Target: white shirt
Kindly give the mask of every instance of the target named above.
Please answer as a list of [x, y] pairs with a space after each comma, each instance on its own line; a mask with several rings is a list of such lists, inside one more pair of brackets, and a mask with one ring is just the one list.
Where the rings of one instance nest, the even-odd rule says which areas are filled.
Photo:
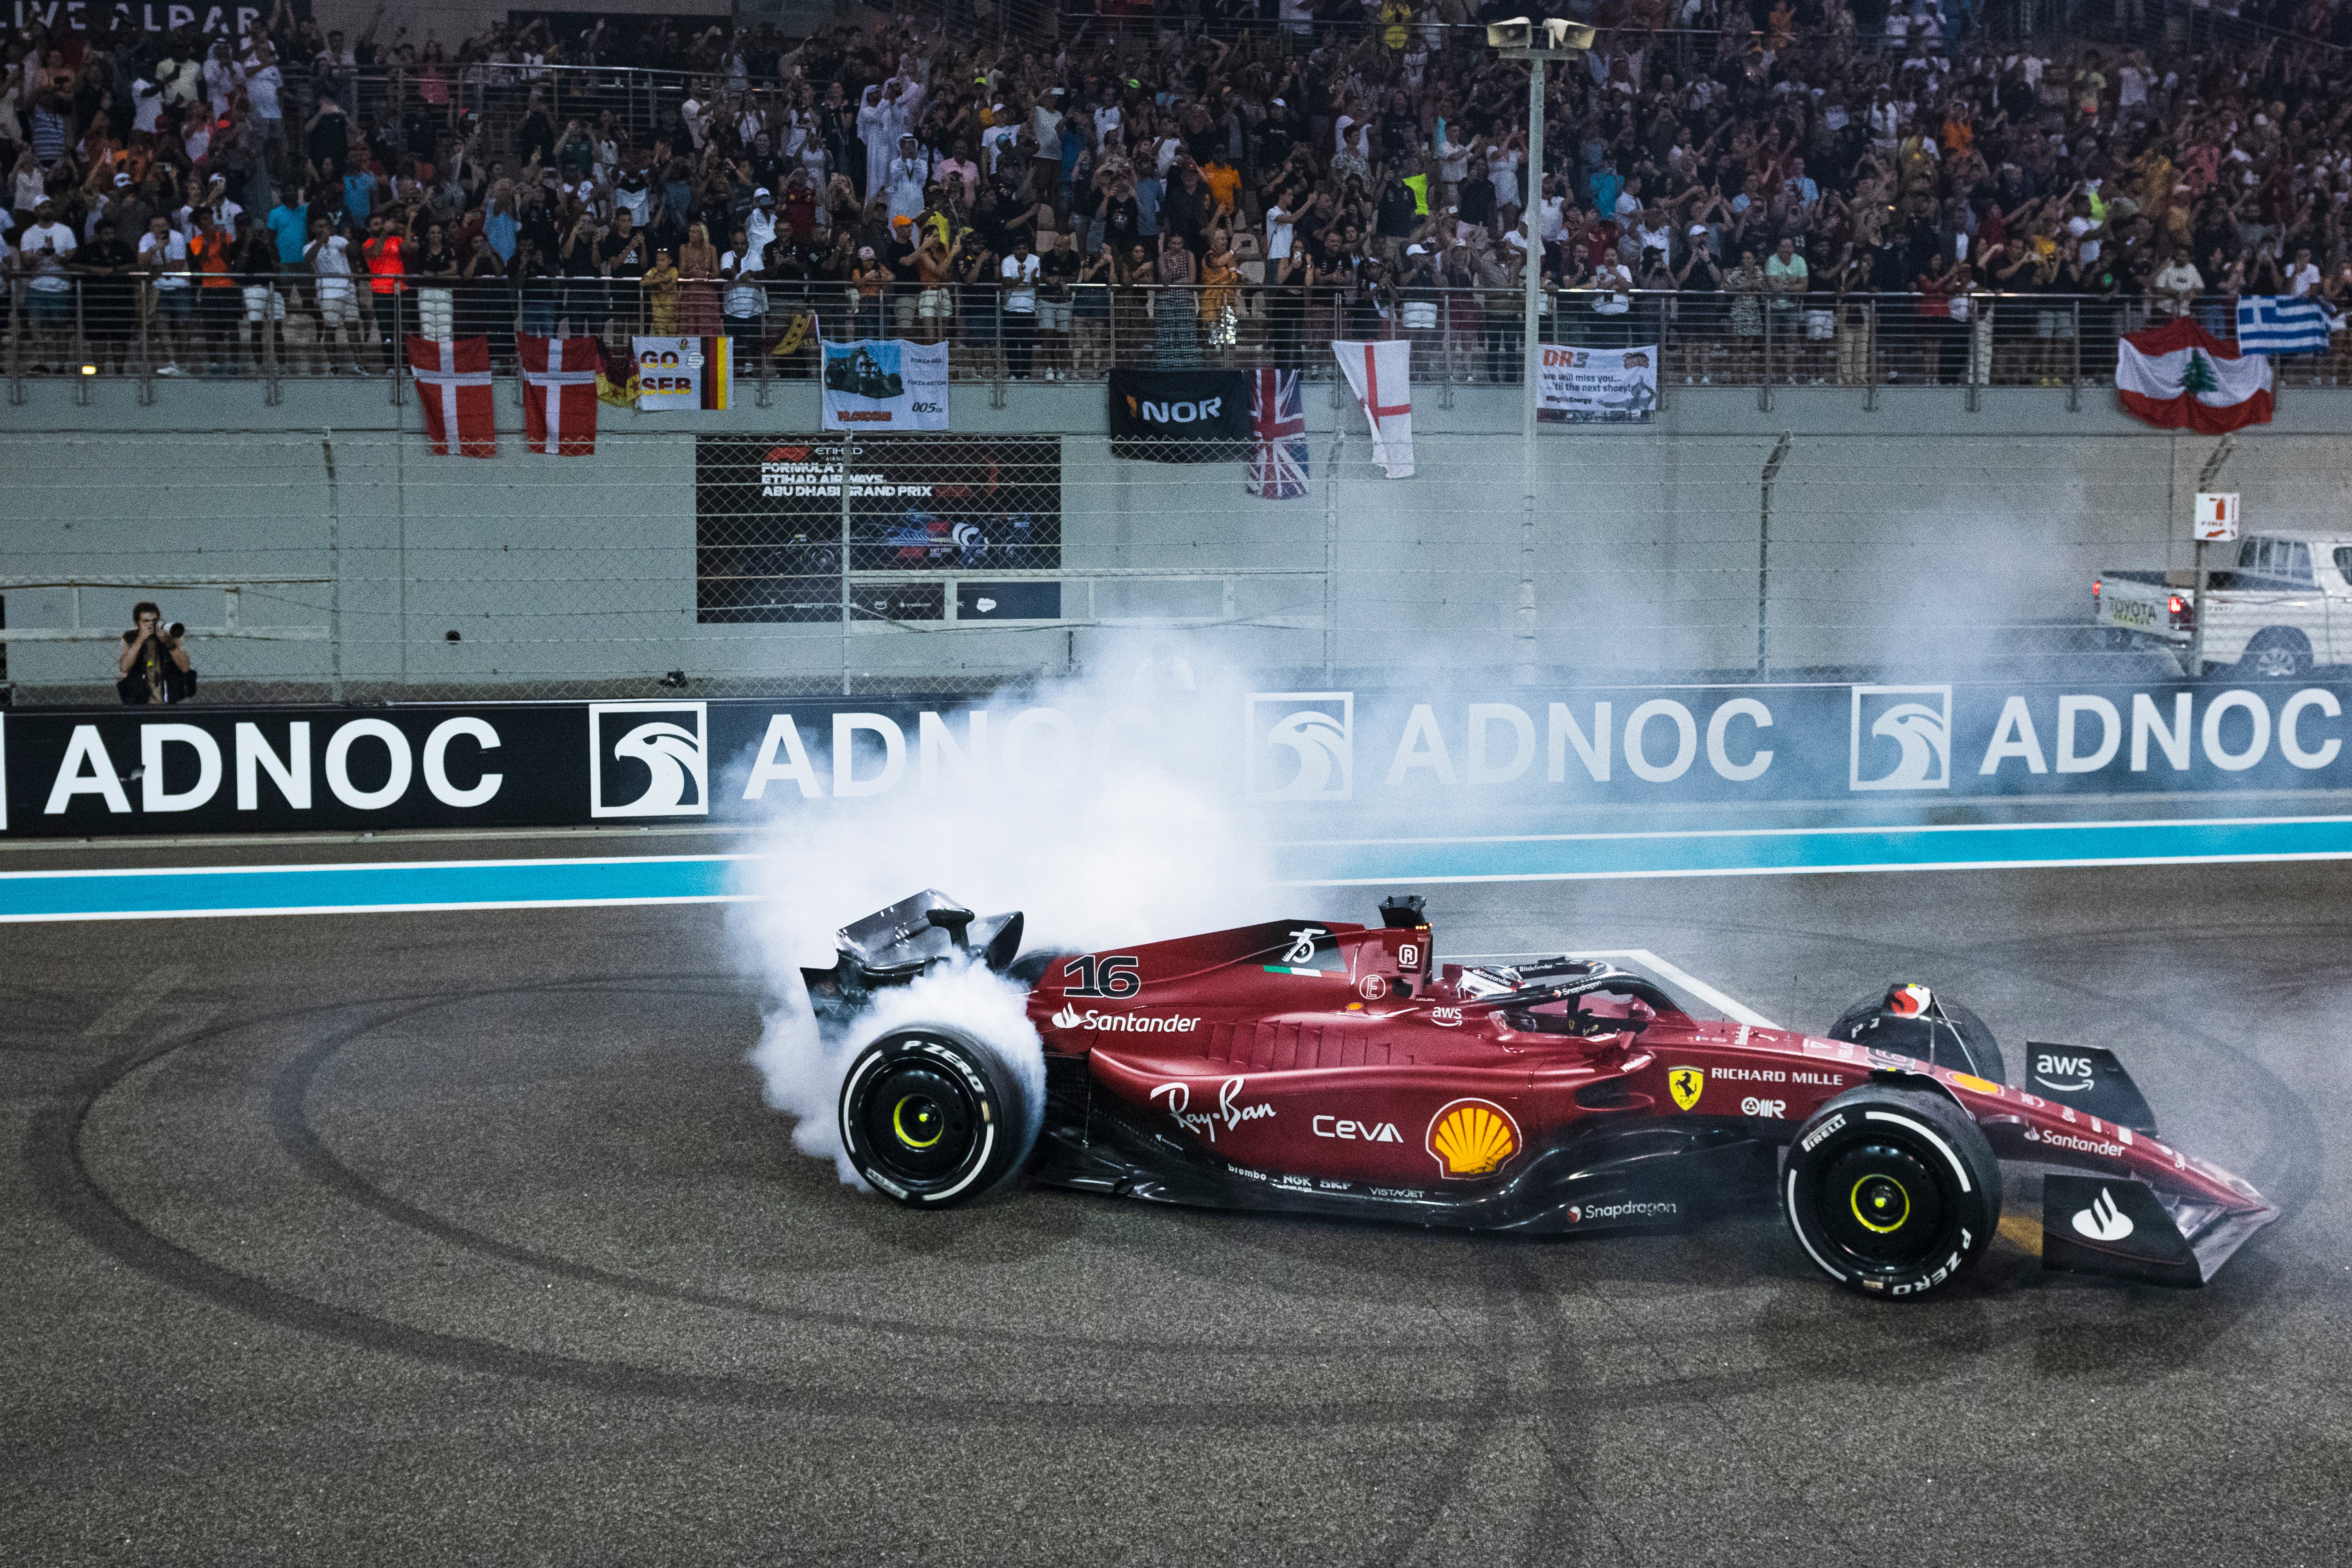
[[2079, 250], [2081, 260], [2085, 267], [2095, 263], [2100, 254], [2101, 241], [2081, 237], [2099, 225], [2089, 217], [2077, 215], [2070, 218], [2067, 226], [2069, 235], [2080, 241]]
[[1267, 239], [1265, 256], [1268, 260], [1286, 259], [1291, 255], [1295, 234], [1294, 214], [1275, 204], [1268, 207], [1265, 219]]
[[348, 253], [348, 242], [343, 235], [331, 235], [326, 240], [313, 244], [309, 252], [311, 267], [317, 281], [318, 295], [322, 304], [344, 301], [352, 298], [352, 268]]
[[1033, 254], [1024, 258], [1017, 255], [1006, 256], [1001, 265], [1001, 276], [1015, 285], [1006, 295], [1005, 308], [1013, 313], [1034, 314], [1036, 307], [1036, 282], [1041, 271], [1041, 259]]
[[1013, 147], [1017, 141], [1018, 127], [1009, 124], [989, 127], [982, 135], [987, 170], [991, 172], [995, 172], [1001, 152]]
[[[729, 316], [745, 318], [764, 315], [768, 303], [765, 289], [755, 282], [738, 279], [729, 284], [723, 298], [723, 312]], [[731, 250], [723, 254], [720, 260], [720, 273], [732, 278], [740, 267], [758, 268], [763, 253], [762, 247], [754, 246], [740, 256]]]
[[1097, 147], [1108, 147], [1118, 131], [1122, 122], [1122, 110], [1116, 104], [1096, 107], [1092, 112]]
[[1486, 155], [1488, 176], [1494, 186], [1496, 205], [1520, 205], [1517, 172], [1521, 160], [1517, 152], [1508, 152], [1489, 146]]
[[2307, 297], [2321, 280], [2321, 271], [2315, 265], [2305, 264], [2301, 267], [2290, 267], [2285, 275], [2291, 298]]
[[132, 85], [134, 106], [133, 130], [152, 133], [156, 132], [163, 99], [161, 89], [154, 82], [140, 77]]
[[[161, 241], [162, 258], [166, 265], [182, 264], [179, 270], [166, 270], [157, 277], [155, 286], [160, 289], [188, 288], [190, 281], [184, 269], [188, 255], [184, 235], [176, 229], [167, 232]], [[151, 233], [141, 235], [138, 253], [142, 264], [152, 264], [159, 246], [157, 237]]]
[[[64, 259], [77, 249], [73, 232], [62, 224], [53, 221], [45, 225], [37, 224], [27, 226], [21, 237], [22, 253], [26, 262], [38, 270], [31, 280], [31, 287], [41, 292], [62, 292], [70, 287], [70, 282], [64, 273]], [[42, 256], [44, 245], [55, 246], [55, 256]]]
[[282, 110], [279, 96], [284, 78], [278, 67], [272, 65], [249, 71], [246, 75], [245, 81], [250, 103], [257, 117], [265, 120], [282, 120]]

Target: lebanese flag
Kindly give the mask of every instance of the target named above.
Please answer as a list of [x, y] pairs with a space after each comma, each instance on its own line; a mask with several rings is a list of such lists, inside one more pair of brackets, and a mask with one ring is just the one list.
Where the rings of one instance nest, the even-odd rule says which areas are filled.
[[2118, 399], [2125, 410], [2152, 425], [2214, 435], [2273, 420], [2273, 365], [2268, 356], [2242, 355], [2184, 316], [2162, 326], [2122, 337], [2116, 371]]
[[526, 390], [524, 400], [527, 445], [534, 454], [586, 456], [594, 453], [597, 424], [597, 377], [604, 360], [595, 338], [584, 336], [553, 339], [516, 334]]
[[436, 455], [488, 458], [498, 455], [488, 337], [479, 336], [447, 342], [412, 336], [406, 339], [409, 367], [418, 388], [426, 428]]
[[1402, 478], [1413, 474], [1410, 382], [1410, 340], [1366, 341], [1334, 340], [1332, 346], [1340, 369], [1366, 413], [1373, 438], [1373, 457], [1390, 478]]

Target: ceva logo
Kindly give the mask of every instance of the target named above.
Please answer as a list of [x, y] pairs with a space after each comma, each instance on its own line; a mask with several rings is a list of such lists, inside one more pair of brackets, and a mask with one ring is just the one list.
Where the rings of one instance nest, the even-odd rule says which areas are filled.
[[1951, 691], [1950, 685], [1914, 686], [1861, 685], [1853, 686], [1849, 788], [1853, 790], [1902, 790], [1950, 788]]

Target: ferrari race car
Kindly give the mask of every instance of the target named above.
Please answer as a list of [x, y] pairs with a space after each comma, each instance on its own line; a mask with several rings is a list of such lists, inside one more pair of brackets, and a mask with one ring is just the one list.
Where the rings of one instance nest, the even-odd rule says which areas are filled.
[[1540, 1234], [1676, 1226], [1738, 1194], [1771, 1192], [1806, 1255], [1835, 1282], [1885, 1298], [1916, 1298], [1948, 1286], [1979, 1260], [2001, 1220], [2004, 1160], [2041, 1170], [2044, 1266], [2200, 1285], [2277, 1212], [2248, 1182], [2161, 1143], [2144, 1098], [2108, 1051], [2033, 1043], [2029, 1092], [2008, 1085], [2000, 1045], [1973, 1013], [1903, 983], [1847, 1010], [1823, 1037], [1697, 1018], [1645, 977], [1571, 956], [1504, 965], [1438, 964], [1419, 897], [1387, 899], [1379, 926], [1286, 920], [1099, 953], [1020, 952], [1022, 915], [981, 916], [928, 891], [840, 930], [833, 968], [803, 971], [821, 1026], [849, 1031], [877, 992], [947, 966], [982, 965], [1026, 989], [1026, 1014], [1044, 1043], [1044, 1072], [954, 1017], [899, 1023], [866, 1042], [846, 1065], [837, 1105], [847, 1157], [871, 1187], [910, 1207], [958, 1205], [1029, 1176], [1054, 1186], [1165, 1202]]

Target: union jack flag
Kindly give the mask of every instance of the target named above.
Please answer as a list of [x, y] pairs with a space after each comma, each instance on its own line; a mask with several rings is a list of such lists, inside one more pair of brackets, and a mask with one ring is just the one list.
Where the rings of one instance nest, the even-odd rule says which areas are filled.
[[1246, 486], [1250, 494], [1265, 498], [1297, 498], [1306, 495], [1308, 482], [1308, 449], [1298, 372], [1263, 369], [1253, 373], [1253, 419], [1256, 440], [1248, 466]]

